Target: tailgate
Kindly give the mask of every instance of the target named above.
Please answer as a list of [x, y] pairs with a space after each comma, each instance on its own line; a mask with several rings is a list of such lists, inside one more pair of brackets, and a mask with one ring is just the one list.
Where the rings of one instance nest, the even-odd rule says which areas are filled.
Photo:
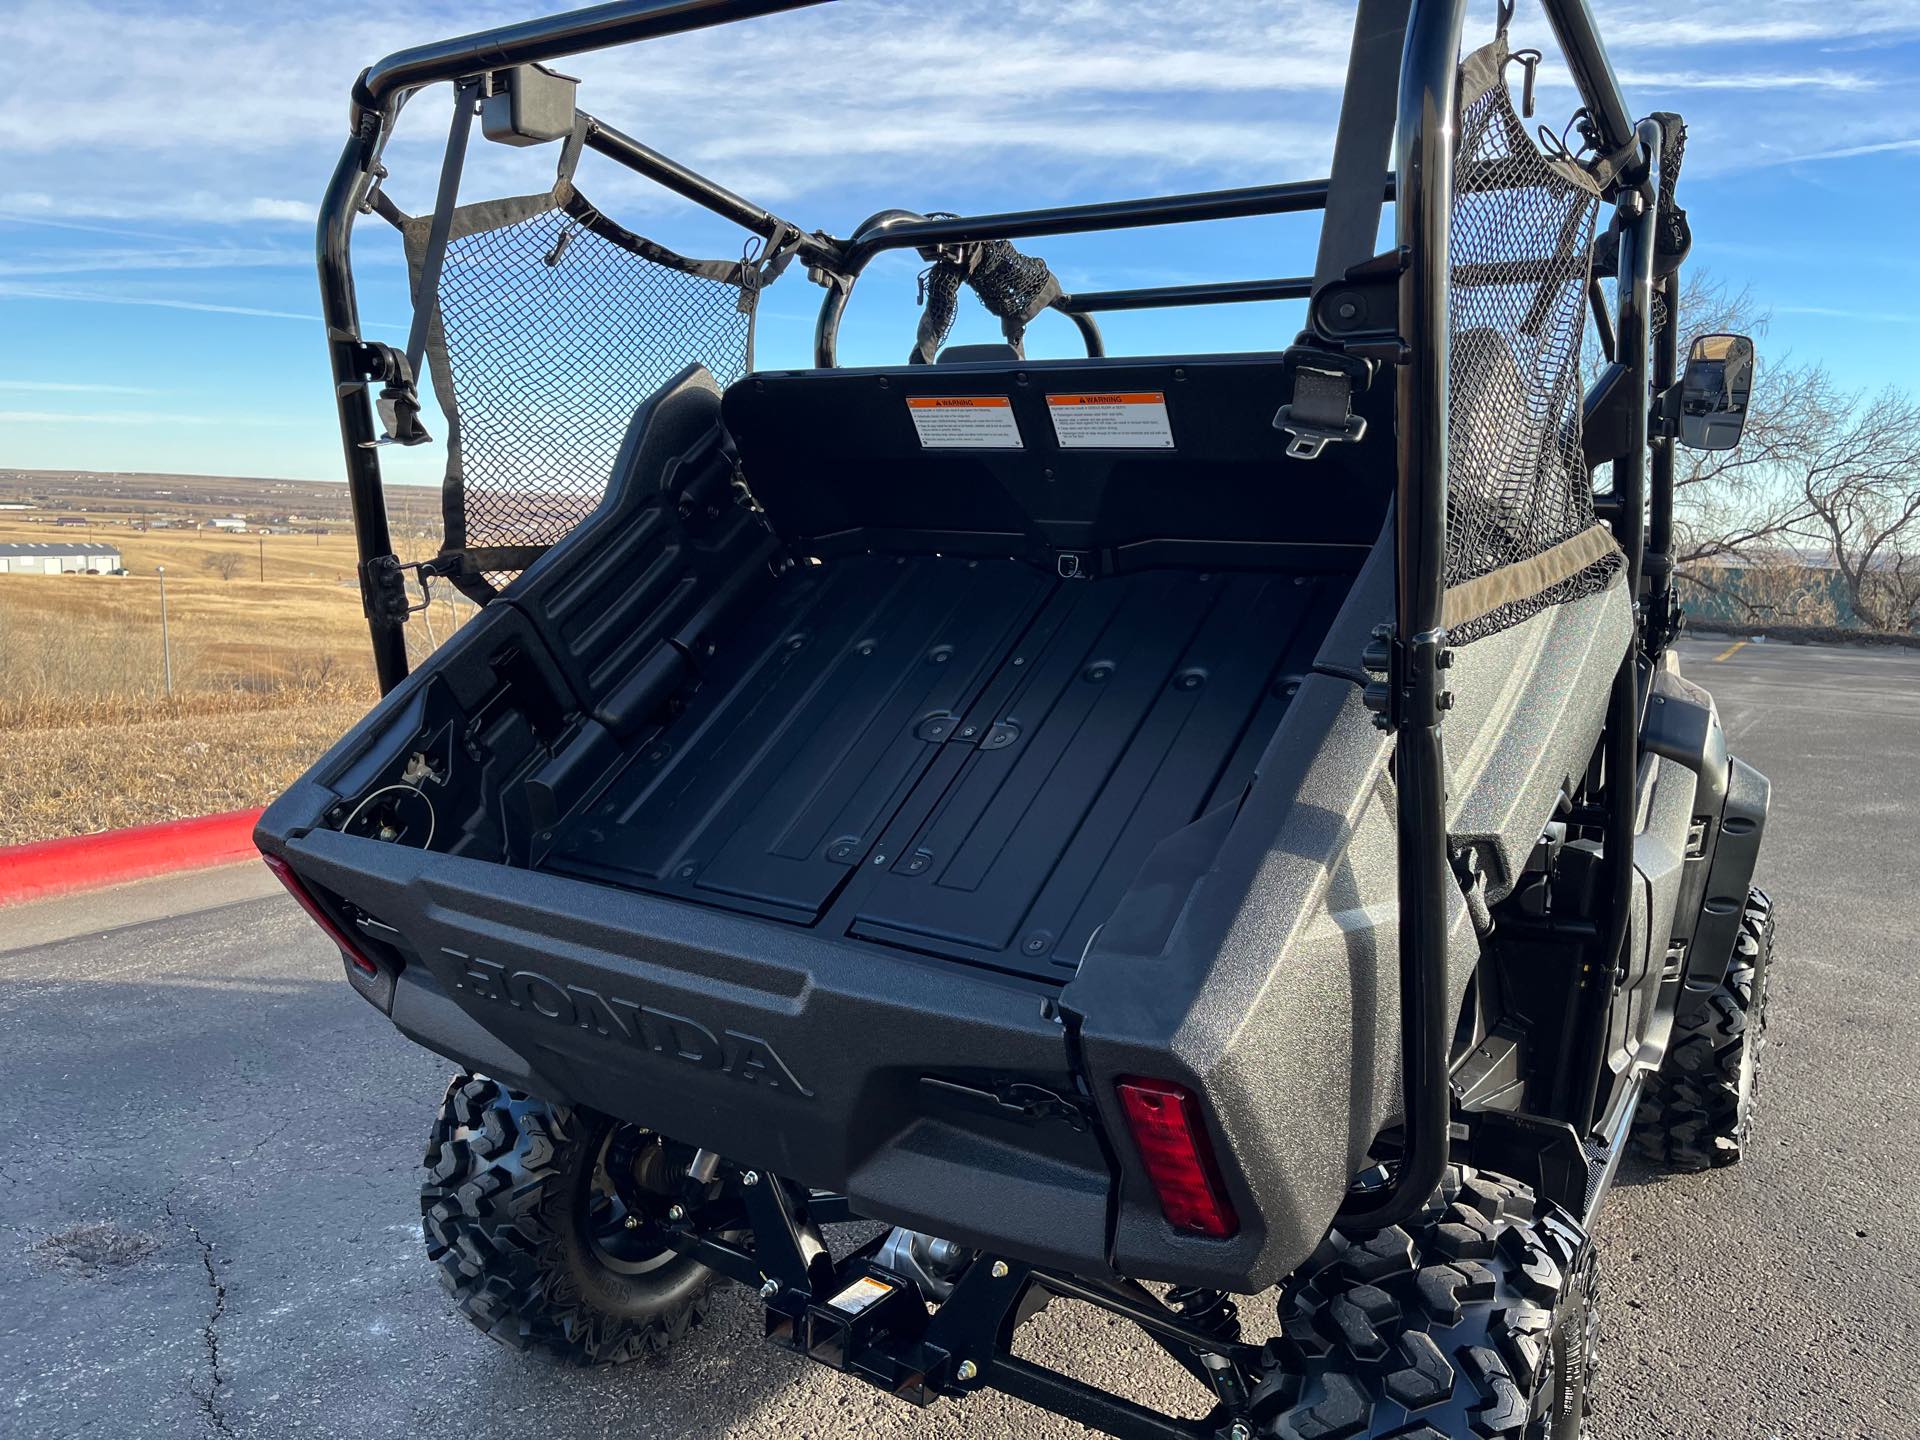
[[[1067, 1035], [1056, 1008], [1036, 991], [981, 973], [825, 941], [789, 926], [464, 858], [413, 850], [328, 831], [280, 836], [270, 811], [259, 838], [328, 899], [349, 901], [403, 964], [394, 1014], [452, 1006], [526, 1061], [531, 1079], [548, 1098], [583, 1104], [816, 1187], [846, 1191], [860, 1213], [983, 1248], [1093, 1274], [1106, 1269], [1109, 1170], [1090, 1110], [1076, 1096]], [[461, 1025], [446, 1024], [447, 1035], [418, 1037], [459, 1058]]]

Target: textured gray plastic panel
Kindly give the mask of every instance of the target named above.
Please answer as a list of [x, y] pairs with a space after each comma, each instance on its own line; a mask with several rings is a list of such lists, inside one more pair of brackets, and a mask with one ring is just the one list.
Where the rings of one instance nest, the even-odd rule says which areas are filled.
[[1457, 700], [1446, 726], [1451, 802], [1450, 826], [1456, 843], [1478, 847], [1488, 875], [1490, 901], [1509, 893], [1565, 786], [1585, 771], [1603, 729], [1609, 690], [1632, 635], [1632, 616], [1625, 585], [1615, 584], [1602, 592], [1549, 608], [1521, 624], [1458, 649], [1448, 683]]

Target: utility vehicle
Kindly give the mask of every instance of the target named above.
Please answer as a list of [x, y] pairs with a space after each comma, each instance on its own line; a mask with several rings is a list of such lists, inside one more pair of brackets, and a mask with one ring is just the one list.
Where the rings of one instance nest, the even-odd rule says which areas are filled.
[[[1680, 366], [1681, 119], [1629, 110], [1584, 0], [1545, 0], [1581, 109], [1531, 133], [1539, 52], [1511, 52], [1508, 25], [1462, 58], [1466, 0], [1361, 0], [1330, 179], [975, 216], [887, 210], [844, 234], [802, 228], [584, 112], [565, 55], [794, 9], [805, 0], [625, 0], [397, 54], [363, 73], [319, 227], [319, 274], [382, 702], [266, 813], [257, 836], [270, 864], [343, 951], [346, 980], [406, 1035], [460, 1065], [428, 1144], [423, 1209], [428, 1252], [464, 1312], [497, 1339], [585, 1364], [630, 1359], [684, 1339], [721, 1279], [759, 1293], [768, 1339], [920, 1404], [992, 1387], [1117, 1437], [1573, 1436], [1597, 1350], [1593, 1221], [1630, 1141], [1682, 1168], [1735, 1161], [1747, 1134], [1771, 940], [1768, 901], [1750, 887], [1769, 786], [1729, 752], [1712, 700], [1676, 667], [1674, 445], [1737, 442], [1754, 366], [1744, 337], [1710, 337]], [[1030, 250], [1037, 236], [1322, 211], [1314, 275], [1075, 294]], [[1150, 1407], [1017, 1355], [1020, 1326], [1064, 1299], [1137, 1325], [1202, 1391]], [[1260, 354], [1106, 355], [1097, 316], [1130, 308], [1302, 300], [1307, 321]], [[586, 198], [576, 168], [592, 151], [746, 231], [741, 259], [693, 260], [631, 231]], [[896, 365], [836, 365], [840, 317], [872, 258], [910, 248], [927, 260], [925, 315]], [[424, 564], [398, 560], [383, 506], [381, 458], [445, 425], [444, 545]], [[386, 194], [383, 153], [404, 101], [444, 81], [455, 104], [434, 208], [409, 216]], [[350, 273], [349, 235], [369, 215], [403, 232], [415, 315], [406, 348], [366, 338]], [[490, 141], [553, 147], [558, 177], [544, 194], [473, 202], [458, 193], [475, 114]], [[769, 284], [823, 288], [812, 368], [755, 369], [755, 308]], [[408, 615], [445, 585], [479, 602], [475, 616], [408, 673]], [[1002, 321], [1004, 344], [942, 347], [967, 290]], [[1076, 325], [1084, 358], [1027, 359], [1027, 325]], [[1279, 1287], [1272, 1324], [1245, 1298]]]

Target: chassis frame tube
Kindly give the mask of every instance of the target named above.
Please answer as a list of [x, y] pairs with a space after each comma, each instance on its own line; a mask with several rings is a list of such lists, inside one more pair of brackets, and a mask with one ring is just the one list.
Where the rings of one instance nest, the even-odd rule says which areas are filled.
[[[974, 1258], [951, 1295], [938, 1305], [924, 1336], [937, 1363], [921, 1377], [931, 1394], [964, 1395], [975, 1387], [989, 1387], [1122, 1440], [1210, 1440], [1222, 1431], [1224, 1404], [1203, 1420], [1180, 1420], [1012, 1354], [1013, 1336], [1050, 1296], [1091, 1304], [1138, 1327], [1206, 1385], [1212, 1370], [1198, 1358], [1208, 1354], [1244, 1379], [1261, 1364], [1260, 1348], [1197, 1331], [1142, 1287], [1088, 1281], [982, 1255]], [[842, 1197], [813, 1195], [776, 1176], [733, 1168], [711, 1228], [730, 1228], [745, 1220], [754, 1233], [752, 1251], [702, 1232], [693, 1216], [672, 1222], [656, 1236], [661, 1243], [762, 1294], [768, 1305], [768, 1335], [797, 1336], [805, 1312], [827, 1303], [878, 1251], [878, 1238], [836, 1261], [820, 1244], [816, 1225]], [[971, 1376], [952, 1367], [962, 1356], [973, 1361]], [[908, 1338], [901, 1359], [917, 1353]], [[847, 1366], [871, 1381], [872, 1373]]]

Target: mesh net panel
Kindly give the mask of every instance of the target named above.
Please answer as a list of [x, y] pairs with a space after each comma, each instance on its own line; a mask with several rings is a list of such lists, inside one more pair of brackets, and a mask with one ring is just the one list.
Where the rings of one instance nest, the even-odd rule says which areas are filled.
[[1447, 555], [1449, 638], [1458, 645], [1492, 634], [1555, 604], [1604, 588], [1620, 565], [1620, 553], [1595, 527], [1592, 487], [1581, 448], [1581, 357], [1589, 260], [1599, 198], [1594, 184], [1569, 161], [1549, 159], [1527, 136], [1504, 83], [1504, 45], [1467, 60], [1452, 217], [1449, 519]]
[[[691, 362], [703, 362], [723, 386], [751, 369], [752, 307], [758, 292], [744, 266], [686, 260], [621, 230], [580, 202], [565, 210], [551, 198], [544, 209], [513, 201], [466, 208], [446, 249], [438, 289], [438, 321], [430, 350], [436, 390], [450, 423], [444, 509], [447, 552], [472, 552], [472, 563], [454, 581], [482, 601], [506, 584], [537, 552], [564, 537], [600, 503], [634, 412], [642, 401]], [[749, 277], [748, 285], [718, 277], [729, 272]]]
[[921, 277], [923, 311], [911, 360], [930, 364], [956, 321], [959, 289], [963, 283], [972, 287], [984, 306], [1002, 322], [1004, 336], [1020, 351], [1027, 324], [1061, 294], [1059, 283], [1044, 260], [1024, 254], [1004, 239], [969, 243], [935, 255], [923, 250], [922, 255], [935, 261]]

